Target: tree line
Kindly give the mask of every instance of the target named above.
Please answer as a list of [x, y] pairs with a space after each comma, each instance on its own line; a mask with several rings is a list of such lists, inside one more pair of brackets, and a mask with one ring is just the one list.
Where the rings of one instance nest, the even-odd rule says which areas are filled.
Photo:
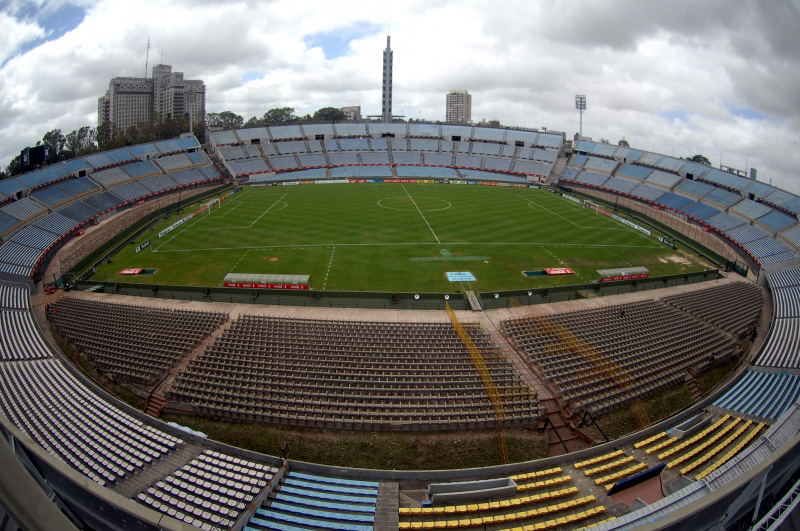
[[318, 110], [311, 115], [296, 116], [294, 108], [289, 107], [269, 109], [261, 118], [254, 116], [245, 121], [243, 117], [230, 111], [224, 111], [217, 113], [208, 113], [206, 119], [206, 127], [213, 129], [221, 128], [225, 130], [245, 128], [290, 125], [311, 122], [337, 122], [346, 120], [346, 115], [342, 110], [332, 107], [326, 107]]

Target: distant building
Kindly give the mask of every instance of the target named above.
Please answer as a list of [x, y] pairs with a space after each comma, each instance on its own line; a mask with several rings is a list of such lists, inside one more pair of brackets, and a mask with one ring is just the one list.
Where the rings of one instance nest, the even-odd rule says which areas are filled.
[[361, 121], [361, 106], [350, 106], [348, 107], [342, 107], [341, 110], [345, 115], [347, 121]]
[[192, 122], [199, 122], [205, 119], [205, 86], [203, 80], [185, 80], [182, 72], [172, 72], [171, 65], [155, 65], [152, 71], [152, 78], [118, 77], [111, 80], [106, 94], [98, 99], [98, 127], [109, 120], [113, 124], [115, 132], [124, 131], [131, 126], [138, 126], [142, 124], [152, 125], [164, 120], [189, 115], [191, 110]]
[[383, 69], [382, 92], [382, 123], [388, 123], [392, 122], [392, 79], [393, 57], [393, 53], [390, 47], [390, 36], [387, 36], [387, 46], [383, 53]]
[[471, 123], [472, 119], [471, 114], [471, 107], [472, 99], [467, 90], [451, 90], [446, 97], [446, 110], [445, 121], [448, 123]]

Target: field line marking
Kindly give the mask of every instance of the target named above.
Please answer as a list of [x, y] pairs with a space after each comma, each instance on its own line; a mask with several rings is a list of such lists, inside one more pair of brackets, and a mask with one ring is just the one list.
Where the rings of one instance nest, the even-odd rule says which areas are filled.
[[426, 224], [438, 243], [441, 244], [441, 242], [436, 234], [433, 230], [426, 218], [422, 212], [419, 208], [415, 201], [408, 191], [406, 190], [405, 186], [401, 184], [401, 186], [411, 200], [414, 205], [422, 217]]
[[336, 247], [334, 245], [332, 248], [331, 254], [324, 281], [322, 290], [323, 289], [324, 291], [326, 288], [328, 278], [333, 260]]
[[241, 247], [213, 247], [189, 249], [175, 249], [160, 252], [187, 252], [210, 251], [242, 250], [249, 249], [300, 248], [331, 247], [332, 245], [344, 247], [369, 247], [374, 246], [381, 247], [426, 245], [430, 246], [435, 245], [460, 246], [460, 245], [503, 246], [509, 245], [520, 246], [578, 247], [583, 248], [587, 247], [596, 248], [623, 248], [646, 249], [661, 249], [661, 245], [637, 245], [603, 244], [544, 242], [441, 242], [437, 244], [433, 242], [428, 243], [412, 242], [372, 243], [328, 243], [302, 244], [279, 244], [271, 246], [260, 245]]
[[180, 227], [173, 231], [174, 233], [171, 237], [159, 246], [153, 249], [154, 252], [158, 252], [163, 246], [167, 245], [170, 241], [183, 232], [191, 226], [192, 226], [204, 218], [205, 217], [201, 215], [197, 215], [189, 222], [185, 223]]
[[[558, 261], [561, 266], [566, 267], [569, 265], [565, 263], [560, 259], [545, 246], [542, 246], [542, 249], [546, 252], [552, 256]], [[573, 273], [578, 276], [581, 280], [585, 282], [585, 280], [573, 267]]]
[[243, 203], [240, 202], [240, 203], [232, 207], [227, 211], [221, 215], [220, 216], [216, 216], [217, 219], [220, 219], [226, 216], [226, 215], [234, 210], [243, 204]]
[[257, 222], [265, 215], [274, 208], [274, 206], [281, 202], [284, 197], [289, 193], [287, 192], [277, 200], [270, 207], [248, 226], [248, 228], [252, 228], [253, 225]]
[[524, 200], [529, 204], [533, 203], [535, 205], [545, 210], [551, 214], [556, 216], [574, 225], [579, 228], [585, 228], [576, 223], [556, 213], [544, 206], [534, 202], [527, 198], [521, 195], [517, 194], [517, 196]]

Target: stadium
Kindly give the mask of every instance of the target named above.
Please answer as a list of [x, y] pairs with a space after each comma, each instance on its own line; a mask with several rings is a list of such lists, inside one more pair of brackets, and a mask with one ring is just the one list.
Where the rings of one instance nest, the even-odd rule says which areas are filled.
[[[0, 182], [0, 320], [2, 344], [3, 528], [96, 529], [521, 529], [778, 529], [794, 509], [798, 463], [798, 291], [800, 287], [800, 197], [743, 175], [652, 152], [584, 140], [569, 143], [562, 132], [416, 123], [334, 123], [215, 131], [204, 146], [192, 136], [93, 154]], [[549, 440], [546, 457], [479, 468], [444, 470], [373, 470], [315, 464], [236, 448], [157, 420], [166, 411], [229, 422], [362, 432], [423, 432], [497, 430], [501, 457], [506, 429], [543, 430]], [[82, 358], [116, 381], [150, 390], [142, 412], [103, 390], [77, 366]], [[642, 401], [675, 385], [686, 385], [693, 403], [667, 419], [651, 421]], [[627, 410], [637, 430], [606, 443], [586, 435], [597, 416]], [[696, 379], [725, 363], [736, 369], [711, 390], [701, 390]], [[470, 235], [485, 227], [483, 240], [455, 230], [474, 217]], [[68, 356], [55, 342], [54, 331], [74, 348]], [[504, 212], [514, 223], [491, 225]], [[479, 217], [487, 204], [494, 216]]]

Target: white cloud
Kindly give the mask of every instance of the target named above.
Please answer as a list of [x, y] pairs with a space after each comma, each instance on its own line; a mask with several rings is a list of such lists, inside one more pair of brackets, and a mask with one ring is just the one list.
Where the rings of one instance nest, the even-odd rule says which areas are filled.
[[[163, 60], [188, 78], [206, 81], [208, 112], [231, 110], [248, 118], [274, 107], [291, 106], [301, 115], [326, 106], [361, 105], [363, 115], [380, 113], [381, 52], [385, 46], [385, 30], [353, 40], [346, 55], [328, 61], [320, 48], [308, 49], [303, 37], [363, 23], [391, 30], [394, 57], [394, 111], [412, 118], [443, 119], [445, 92], [462, 87], [473, 93], [473, 118], [499, 119], [503, 124], [565, 131], [570, 138], [579, 128], [574, 94], [587, 94], [588, 108], [584, 116], [584, 133], [595, 138], [627, 139], [640, 148], [683, 156], [699, 153], [735, 167], [756, 166], [763, 178], [797, 193], [800, 116], [800, 42], [797, 3], [713, 0], [699, 4], [687, 0], [582, 2], [468, 1], [429, 2], [421, 0], [385, 3], [361, 0], [351, 2], [295, 1], [255, 2], [140, 1], [134, 9], [129, 2], [108, 0], [90, 3], [84, 21], [72, 31], [10, 60], [0, 70], [0, 163], [5, 165], [20, 149], [56, 126], [66, 132], [96, 121], [96, 103], [114, 76], [143, 75], [146, 39], [151, 38], [150, 66]], [[13, 13], [0, 15], [0, 55], [42, 35], [36, 24], [16, 21]], [[745, 119], [730, 110], [742, 108], [766, 119]], [[264, 78], [241, 82], [247, 72], [264, 72]]]

